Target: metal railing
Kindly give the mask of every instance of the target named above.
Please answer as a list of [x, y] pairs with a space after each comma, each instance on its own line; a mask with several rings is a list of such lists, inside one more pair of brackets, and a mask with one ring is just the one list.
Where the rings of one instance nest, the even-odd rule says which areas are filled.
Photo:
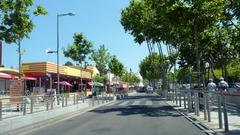
[[240, 104], [232, 103], [231, 102], [226, 100], [226, 98], [231, 99], [229, 98], [235, 97], [239, 97], [240, 100], [240, 93], [225, 92], [223, 91], [208, 92], [200, 89], [196, 90], [197, 89], [187, 89], [189, 90], [183, 89], [179, 89], [177, 90], [172, 90], [168, 91], [167, 95], [167, 99], [171, 100], [172, 102], [181, 107], [182, 107], [182, 103], [184, 108], [185, 109], [189, 112], [194, 112], [194, 114], [198, 116], [201, 114], [198, 112], [202, 111], [204, 116], [204, 120], [206, 120], [211, 123], [211, 113], [214, 109], [216, 110], [217, 108], [218, 116], [218, 124], [220, 129], [224, 128], [223, 127], [223, 122], [225, 131], [229, 131], [229, 126], [228, 113], [235, 113], [240, 116], [240, 110], [239, 108]]
[[59, 108], [67, 107], [68, 106], [75, 105], [80, 103], [84, 103], [86, 99], [90, 105], [94, 106], [96, 103], [98, 104], [107, 102], [114, 99], [108, 95], [104, 94], [93, 97], [92, 98], [88, 100], [87, 99], [84, 95], [83, 93], [66, 93], [68, 94], [50, 95], [40, 95], [28, 96], [10, 97], [0, 98], [0, 120], [14, 117], [26, 115], [44, 111], [47, 111]]

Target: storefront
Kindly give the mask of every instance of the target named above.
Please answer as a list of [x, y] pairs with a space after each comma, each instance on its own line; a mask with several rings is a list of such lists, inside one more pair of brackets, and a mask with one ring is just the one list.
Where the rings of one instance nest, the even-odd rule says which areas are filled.
[[[36, 84], [30, 92], [36, 95], [41, 94], [43, 94], [50, 90], [51, 91], [56, 91], [57, 85], [57, 64], [56, 64], [49, 62], [37, 62], [33, 63], [25, 63], [22, 65], [22, 69], [25, 76], [29, 77], [33, 77], [36, 78]], [[91, 92], [91, 86], [87, 83], [92, 81], [92, 72], [91, 70], [79, 67], [71, 66], [59, 66], [60, 84], [60, 93], [73, 92], [77, 92], [84, 91], [88, 96]]]
[[[36, 81], [36, 78], [32, 77], [30, 77], [22, 76], [20, 80], [19, 78], [19, 74], [18, 70], [14, 69], [4, 68], [0, 68], [0, 95], [1, 97], [6, 96], [4, 97], [12, 96], [22, 96], [30, 93], [27, 93], [28, 89], [32, 89], [35, 85]], [[17, 83], [15, 82], [20, 82], [21, 86], [16, 86], [16, 90], [18, 91], [22, 91], [19, 93], [14, 91], [15, 88], [11, 87]], [[10, 94], [14, 94], [15, 95], [12, 95]]]

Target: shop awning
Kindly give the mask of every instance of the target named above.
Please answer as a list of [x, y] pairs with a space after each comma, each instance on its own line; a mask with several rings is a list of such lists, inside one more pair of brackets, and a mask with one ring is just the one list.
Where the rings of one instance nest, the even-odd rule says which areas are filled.
[[0, 78], [11, 79], [12, 79], [12, 76], [8, 74], [4, 73], [0, 73]]
[[[9, 79], [19, 79], [19, 77], [15, 75], [3, 73], [0, 73], [0, 78]], [[22, 77], [22, 79], [27, 80], [38, 80], [36, 78], [32, 77]]]
[[[60, 85], [69, 86], [73, 86], [71, 84], [65, 81], [62, 81], [58, 83], [62, 84]], [[57, 82], [53, 82], [56, 84], [57, 84]]]
[[32, 80], [36, 81], [37, 79], [38, 78], [30, 77], [21, 77], [25, 80]]
[[103, 86], [103, 84], [99, 82], [89, 82], [87, 83], [91, 86]]
[[4, 73], [0, 73], [0, 78], [9, 79], [17, 79], [18, 77], [17, 76]]

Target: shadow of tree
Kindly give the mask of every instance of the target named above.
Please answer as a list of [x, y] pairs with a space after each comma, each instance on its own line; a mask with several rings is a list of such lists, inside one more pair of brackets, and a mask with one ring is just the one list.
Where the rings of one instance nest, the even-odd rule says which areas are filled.
[[118, 107], [105, 108], [101, 108], [94, 110], [93, 110], [89, 112], [100, 113], [117, 113], [117, 115], [121, 116], [138, 115], [142, 115], [144, 117], [168, 117], [166, 116], [173, 117], [180, 117], [181, 115], [170, 106], [165, 106], [155, 107], [140, 105], [130, 105], [132, 106]]

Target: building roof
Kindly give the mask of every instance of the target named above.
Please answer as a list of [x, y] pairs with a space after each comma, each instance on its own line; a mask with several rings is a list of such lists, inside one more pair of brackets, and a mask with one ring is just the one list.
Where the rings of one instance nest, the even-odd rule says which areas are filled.
[[[36, 62], [32, 63], [26, 63], [22, 64], [22, 69], [24, 74], [33, 73], [37, 73], [35, 74], [42, 73], [57, 73], [57, 64], [49, 62]], [[78, 68], [71, 66], [61, 66], [60, 64], [59, 69], [59, 73], [62, 75], [70, 76], [75, 77], [79, 77], [89, 79], [93, 78], [92, 77], [92, 72], [83, 68], [79, 67]]]

